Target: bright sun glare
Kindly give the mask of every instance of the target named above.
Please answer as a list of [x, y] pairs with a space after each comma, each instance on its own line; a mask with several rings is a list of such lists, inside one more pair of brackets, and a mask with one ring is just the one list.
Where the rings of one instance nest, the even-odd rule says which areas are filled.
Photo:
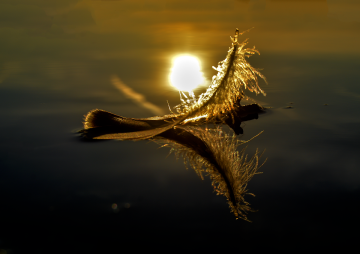
[[199, 60], [195, 57], [188, 55], [177, 56], [173, 61], [173, 65], [171, 70], [170, 79], [171, 84], [175, 87], [180, 91], [186, 91], [190, 92], [191, 91], [204, 82], [204, 78], [201, 69]]

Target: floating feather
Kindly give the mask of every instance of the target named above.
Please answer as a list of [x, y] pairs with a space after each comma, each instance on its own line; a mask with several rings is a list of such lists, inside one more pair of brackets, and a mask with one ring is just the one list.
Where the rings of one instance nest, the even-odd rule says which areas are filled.
[[223, 132], [220, 127], [213, 129], [201, 129], [198, 125], [209, 123], [229, 125], [236, 134], [242, 133], [241, 122], [257, 118], [258, 114], [263, 111], [262, 107], [256, 104], [244, 106], [240, 106], [240, 101], [244, 96], [244, 88], [257, 94], [261, 93], [265, 95], [264, 91], [259, 87], [257, 77], [265, 78], [244, 59], [258, 52], [254, 49], [243, 49], [247, 42], [238, 43], [239, 30], [236, 29], [235, 37], [231, 38], [233, 43], [228, 52], [226, 59], [220, 62], [217, 68], [218, 74], [214, 76], [210, 88], [196, 100], [194, 93], [189, 93], [189, 97], [182, 93], [181, 103], [177, 108], [179, 114], [175, 114], [145, 118], [128, 118], [116, 115], [112, 113], [96, 109], [89, 112], [85, 118], [84, 129], [80, 131], [84, 137], [91, 139], [108, 139], [135, 140], [150, 139], [156, 142], [165, 143], [164, 146], [170, 146], [177, 156], [183, 156], [186, 165], [189, 164], [203, 180], [203, 173], [208, 174], [216, 191], [227, 198], [230, 207], [235, 216], [247, 220], [247, 212], [251, 211], [249, 204], [244, 198], [247, 193], [247, 183], [256, 173], [259, 168], [259, 159], [261, 155], [256, 151], [255, 155], [248, 159], [244, 149], [237, 151], [237, 147], [247, 141], [239, 141], [235, 135], [231, 136]]
[[[254, 48], [244, 48], [247, 43], [247, 40], [241, 43], [238, 42], [238, 35], [241, 34], [237, 28], [233, 39], [231, 36], [232, 44], [224, 61], [221, 61], [216, 69], [219, 73], [212, 78], [212, 83], [205, 93], [201, 94], [197, 101], [194, 95], [191, 91], [188, 97], [182, 92], [185, 99], [181, 98], [181, 103], [177, 108], [179, 113], [173, 117], [168, 117], [168, 121], [164, 122], [160, 125], [150, 128], [139, 130], [135, 128], [131, 133], [126, 133], [120, 132], [116, 134], [108, 135], [96, 138], [110, 139], [131, 140], [142, 140], [154, 137], [178, 125], [190, 122], [199, 123], [209, 122], [225, 122], [230, 113], [233, 124], [236, 122], [234, 112], [239, 111], [240, 101], [244, 96], [244, 89], [247, 89], [257, 94], [261, 93], [265, 96], [265, 92], [259, 87], [257, 75], [266, 81], [265, 77], [248, 63], [245, 58], [259, 52]], [[86, 123], [94, 120], [100, 114], [94, 109], [87, 114], [84, 125], [85, 129], [94, 128]]]
[[[168, 115], [145, 118], [129, 118], [120, 116], [103, 110], [96, 109], [91, 111], [86, 115], [84, 123], [84, 129], [80, 131], [83, 137], [91, 139], [125, 139], [130, 140], [149, 139], [158, 135], [169, 129], [169, 123], [176, 124], [183, 120], [183, 116], [179, 115]], [[207, 119], [199, 117], [198, 119], [188, 119], [180, 125], [174, 125], [177, 126], [188, 126], [206, 124], [210, 123], [217, 124], [226, 124], [233, 130], [236, 135], [244, 133], [240, 125], [242, 122], [258, 118], [258, 113], [264, 112], [262, 107], [257, 104], [252, 104], [250, 105], [234, 107], [234, 110], [218, 117], [209, 122]], [[240, 105], [240, 102], [236, 103]]]
[[107, 139], [130, 140], [134, 140], [132, 141], [149, 139], [166, 131], [172, 128], [184, 120], [184, 117], [175, 118], [170, 115], [159, 117], [146, 118], [140, 119], [123, 117], [103, 110], [96, 109], [91, 111], [85, 116], [84, 129], [79, 131], [83, 137], [95, 139]]
[[[201, 94], [197, 100], [182, 100], [182, 102], [177, 108], [180, 114], [187, 115], [187, 119], [190, 118], [206, 117], [207, 119], [211, 119], [234, 109], [235, 102], [244, 97], [244, 90], [246, 89], [257, 94], [262, 93], [260, 94], [267, 95], [260, 87], [258, 83], [258, 76], [266, 81], [265, 77], [248, 63], [245, 58], [250, 56], [256, 53], [261, 54], [254, 48], [244, 48], [247, 43], [247, 40], [241, 43], [238, 42], [238, 35], [244, 34], [239, 32], [237, 28], [233, 39], [231, 36], [232, 44], [224, 61], [219, 62], [218, 68], [212, 67], [218, 71], [217, 75], [213, 76], [212, 83], [205, 93]], [[192, 93], [189, 97], [194, 97]]]

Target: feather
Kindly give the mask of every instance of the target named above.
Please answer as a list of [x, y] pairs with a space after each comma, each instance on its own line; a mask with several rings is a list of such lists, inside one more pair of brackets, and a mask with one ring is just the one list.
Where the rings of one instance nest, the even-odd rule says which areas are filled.
[[[93, 110], [88, 113], [85, 120], [83, 133], [90, 133], [89, 129], [109, 124], [122, 125], [124, 130], [129, 130], [116, 133], [107, 133], [93, 138], [100, 139], [141, 140], [152, 138], [180, 124], [186, 124], [190, 122], [194, 124], [199, 123], [210, 122], [216, 123], [220, 122], [227, 123], [237, 134], [242, 132], [240, 126], [235, 126], [237, 113], [239, 111], [240, 101], [244, 96], [243, 89], [247, 89], [257, 94], [261, 93], [265, 96], [265, 92], [259, 87], [257, 76], [261, 77], [266, 81], [265, 77], [248, 63], [244, 58], [259, 52], [255, 49], [243, 48], [247, 44], [247, 40], [241, 43], [238, 42], [239, 29], [236, 29], [235, 36], [232, 40], [232, 45], [229, 50], [225, 60], [221, 61], [216, 69], [219, 73], [213, 77], [211, 86], [197, 100], [192, 92], [189, 93], [189, 98], [182, 92], [186, 99], [181, 99], [181, 104], [176, 108], [180, 114], [171, 117], [165, 116], [168, 120], [159, 125], [153, 126], [146, 125], [142, 119], [135, 119], [140, 121], [132, 121], [133, 119], [120, 117], [105, 111]], [[229, 120], [229, 115], [232, 119], [232, 127]]]
[[265, 95], [264, 91], [259, 87], [257, 77], [265, 78], [244, 59], [258, 52], [254, 49], [243, 49], [247, 42], [238, 43], [239, 30], [236, 29], [235, 37], [231, 38], [233, 43], [229, 50], [226, 58], [215, 68], [219, 73], [213, 77], [211, 86], [196, 100], [194, 93], [189, 93], [189, 97], [182, 93], [185, 99], [181, 99], [181, 104], [175, 108], [180, 113], [148, 118], [127, 118], [99, 109], [90, 111], [85, 118], [84, 129], [80, 131], [83, 137], [91, 139], [105, 139], [138, 140], [149, 139], [172, 148], [177, 157], [183, 156], [186, 165], [190, 165], [203, 180], [203, 173], [208, 174], [217, 193], [226, 197], [231, 210], [237, 218], [247, 219], [247, 213], [251, 210], [249, 204], [244, 197], [247, 193], [247, 183], [257, 172], [261, 155], [258, 151], [249, 159], [245, 153], [245, 148], [238, 152], [236, 147], [248, 141], [239, 141], [235, 135], [231, 136], [223, 132], [221, 128], [211, 129], [202, 129], [198, 125], [209, 123], [229, 125], [236, 134], [242, 133], [241, 122], [257, 118], [258, 114], [263, 111], [262, 107], [256, 104], [244, 106], [240, 106], [240, 101], [244, 96], [244, 89]]
[[219, 72], [215, 75], [214, 75], [210, 86], [205, 93], [201, 94], [197, 100], [188, 100], [188, 102], [182, 99], [182, 103], [176, 107], [179, 113], [186, 115], [187, 119], [191, 118], [204, 117], [210, 119], [233, 110], [236, 101], [244, 97], [244, 90], [246, 89], [257, 94], [261, 93], [261, 94], [266, 95], [259, 85], [257, 75], [266, 81], [265, 77], [248, 63], [245, 58], [250, 56], [256, 53], [261, 54], [254, 48], [244, 48], [247, 43], [247, 40], [241, 43], [238, 42], [239, 29], [236, 29], [235, 38], [231, 38], [232, 44], [225, 59], [219, 63], [218, 68], [212, 67]]
[[[148, 139], [159, 135], [163, 132], [176, 126], [188, 126], [206, 124], [210, 123], [217, 124], [227, 124], [235, 133], [237, 135], [243, 132], [240, 126], [242, 122], [258, 118], [258, 113], [264, 112], [262, 107], [257, 104], [248, 105], [244, 106], [240, 106], [240, 101], [234, 110], [209, 121], [203, 118], [199, 118], [194, 120], [184, 121], [181, 115], [168, 115], [145, 118], [130, 118], [124, 117], [102, 110], [96, 109], [91, 111], [85, 116], [84, 125], [84, 129], [80, 131], [83, 137], [90, 139], [110, 139], [135, 140]], [[181, 125], [176, 125], [181, 121], [183, 121]]]
[[92, 139], [109, 139], [132, 140], [140, 140], [149, 139], [164, 132], [165, 131], [172, 128], [181, 122], [185, 118], [181, 116], [177, 118], [170, 115], [159, 117], [146, 118], [140, 119], [123, 117], [103, 110], [96, 109], [91, 111], [85, 116], [84, 129], [79, 131], [82, 135], [84, 137]]

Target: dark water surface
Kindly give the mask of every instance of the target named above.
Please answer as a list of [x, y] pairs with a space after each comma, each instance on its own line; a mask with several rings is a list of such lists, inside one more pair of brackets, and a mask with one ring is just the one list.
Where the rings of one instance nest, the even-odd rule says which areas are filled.
[[[360, 102], [360, 19], [354, 13], [360, 6], [356, 1], [200, 1], [196, 3], [184, 1], [86, 1], [18, 1], [0, 1], [0, 247], [0, 253], [119, 253], [130, 250], [135, 251], [187, 252], [191, 250], [243, 251], [280, 250], [290, 253], [300, 250], [326, 251], [339, 248], [346, 252], [352, 251], [359, 236], [360, 188], [359, 154]], [[128, 86], [168, 114], [168, 102], [172, 107], [179, 103], [178, 92], [170, 86], [168, 79], [172, 57], [178, 54], [192, 54], [200, 59], [204, 75], [209, 81], [216, 72], [210, 68], [223, 60], [230, 45], [229, 37], [237, 26], [241, 31], [256, 27], [241, 37], [249, 39], [249, 47], [256, 45], [262, 55], [250, 57], [249, 61], [255, 68], [260, 68], [270, 84], [260, 83], [267, 96], [247, 94], [260, 104], [270, 108], [256, 120], [243, 123], [244, 134], [239, 138], [248, 140], [260, 132], [265, 131], [246, 145], [250, 157], [258, 149], [265, 152], [262, 160], [268, 159], [258, 174], [250, 182], [247, 189], [257, 197], [246, 197], [256, 211], [248, 216], [252, 223], [235, 219], [224, 197], [215, 195], [209, 179], [202, 181], [192, 169], [186, 170], [182, 162], [171, 155], [167, 157], [169, 150], [149, 141], [108, 141], [84, 142], [75, 133], [82, 128], [83, 116], [92, 109], [99, 108], [127, 117], [147, 117], [155, 115], [120, 92], [111, 81], [115, 74]], [[194, 92], [200, 94], [204, 87]]]

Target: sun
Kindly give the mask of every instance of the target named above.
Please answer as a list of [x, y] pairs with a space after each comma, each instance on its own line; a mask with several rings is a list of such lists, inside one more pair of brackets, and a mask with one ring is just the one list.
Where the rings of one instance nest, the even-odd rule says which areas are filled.
[[170, 76], [170, 83], [180, 91], [185, 91], [190, 92], [205, 81], [205, 80], [201, 71], [200, 61], [196, 57], [189, 55], [181, 55], [174, 58]]

